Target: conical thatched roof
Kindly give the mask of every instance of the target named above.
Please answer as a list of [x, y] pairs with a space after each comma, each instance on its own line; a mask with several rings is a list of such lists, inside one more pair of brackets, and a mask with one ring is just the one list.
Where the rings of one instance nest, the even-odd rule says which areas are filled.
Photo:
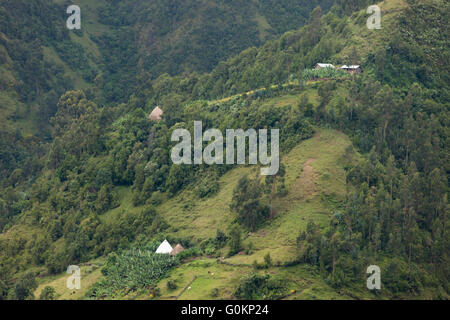
[[163, 111], [158, 105], [151, 113], [149, 116], [149, 120], [153, 121], [157, 121], [162, 120]]
[[171, 252], [170, 255], [174, 256], [185, 250], [181, 244], [177, 244]]

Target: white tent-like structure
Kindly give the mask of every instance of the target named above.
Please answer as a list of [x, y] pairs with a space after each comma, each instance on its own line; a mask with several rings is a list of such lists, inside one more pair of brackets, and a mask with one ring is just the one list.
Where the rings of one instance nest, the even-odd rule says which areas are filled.
[[173, 249], [167, 240], [166, 239], [160, 244], [161, 245], [157, 248], [156, 253], [163, 254], [169, 254], [171, 253]]

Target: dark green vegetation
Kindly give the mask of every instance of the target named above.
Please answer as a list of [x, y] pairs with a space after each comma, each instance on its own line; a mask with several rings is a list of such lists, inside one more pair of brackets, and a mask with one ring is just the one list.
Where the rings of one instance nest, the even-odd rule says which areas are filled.
[[[64, 271], [67, 266], [108, 256], [103, 277], [87, 296], [99, 298], [124, 296], [154, 287], [163, 276], [171, 277], [164, 290], [182, 290], [189, 282], [182, 276], [211, 266], [224, 273], [219, 281], [230, 288], [238, 272], [240, 284], [231, 290], [212, 288], [208, 277], [193, 278], [203, 288], [210, 288], [212, 297], [275, 298], [285, 296], [289, 290], [279, 281], [293, 276], [287, 273], [297, 267], [319, 284], [316, 272], [325, 280], [326, 291], [301, 297], [322, 298], [337, 292], [356, 292], [345, 297], [449, 298], [448, 179], [448, 109], [449, 82], [448, 2], [438, 0], [416, 1], [387, 0], [381, 6], [384, 13], [383, 30], [372, 31], [365, 28], [367, 1], [337, 1], [329, 13], [316, 7], [304, 28], [286, 33], [276, 40], [263, 41], [284, 31], [301, 26], [310, 10], [300, 11], [298, 1], [215, 2], [198, 8], [201, 2], [179, 1], [118, 1], [100, 2], [90, 14], [94, 25], [74, 34], [64, 29], [65, 6], [47, 1], [0, 1], [0, 118], [5, 124], [0, 130], [0, 297], [31, 299], [36, 284], [33, 272], [43, 277]], [[280, 128], [281, 150], [286, 167], [276, 178], [260, 179], [247, 167], [213, 166], [177, 166], [170, 161], [171, 133], [175, 128], [193, 128], [193, 121], [202, 121], [205, 128]], [[314, 159], [305, 159], [300, 173], [291, 168], [305, 141], [319, 140], [330, 128], [345, 133], [353, 143], [317, 178], [311, 170]], [[344, 79], [304, 82], [303, 75], [318, 62], [364, 65], [363, 74]], [[168, 235], [171, 243], [181, 242], [187, 249], [180, 258], [181, 266], [171, 269], [174, 260], [153, 256], [147, 245]], [[383, 291], [376, 296], [363, 291], [366, 266], [377, 263], [383, 270]], [[263, 235], [280, 226], [280, 234], [295, 232], [293, 245], [289, 236], [269, 240], [283, 242], [283, 257]], [[200, 255], [231, 256], [229, 270], [208, 260], [186, 261]], [[158, 104], [165, 111], [162, 122], [148, 122], [148, 113]], [[294, 221], [282, 224], [295, 213], [297, 202], [305, 209]], [[265, 260], [252, 271], [246, 257]], [[321, 156], [335, 155], [331, 143], [321, 150]], [[262, 18], [269, 23], [273, 32], [261, 32]], [[22, 17], [30, 15], [37, 27], [31, 29]], [[342, 181], [330, 175], [343, 166]], [[42, 297], [56, 297], [51, 289], [41, 290]], [[303, 17], [294, 26], [290, 14]], [[187, 298], [202, 296], [193, 288]], [[268, 269], [279, 274], [273, 277], [262, 274]], [[254, 13], [258, 22], [250, 23], [249, 12]], [[251, 242], [259, 229], [261, 242]], [[191, 226], [183, 220], [195, 215]], [[140, 272], [130, 272], [130, 267], [137, 265]], [[302, 221], [311, 210], [311, 221]], [[156, 268], [145, 268], [147, 261]]]
[[272, 279], [271, 275], [264, 275], [252, 274], [252, 275], [243, 279], [236, 290], [235, 295], [238, 299], [254, 300], [275, 299], [282, 297], [285, 293], [283, 289], [284, 287], [283, 280], [277, 279], [279, 280]]
[[113, 298], [119, 294], [119, 296], [131, 292], [135, 291], [139, 288], [145, 288], [154, 287], [161, 278], [173, 267], [177, 264], [177, 258], [167, 255], [155, 254], [156, 246], [151, 246], [138, 249], [134, 249], [124, 252], [119, 255], [113, 254], [109, 255], [105, 266], [101, 271], [106, 277], [93, 286], [89, 295], [94, 298]]
[[[101, 106], [127, 101], [132, 93], [139, 99], [136, 103], [142, 106], [150, 105], [149, 98], [157, 102], [167, 94], [154, 94], [150, 80], [159, 77], [163, 86], [168, 72], [172, 75], [189, 72], [196, 78], [200, 77], [198, 73], [211, 70], [220, 61], [252, 45], [260, 45], [268, 38], [278, 35], [287, 30], [304, 24], [311, 10], [319, 3], [328, 9], [331, 1], [279, 1], [274, 11], [285, 12], [299, 19], [288, 19], [287, 15], [275, 15], [268, 3], [242, 1], [238, 4], [220, 1], [87, 1], [80, 2], [83, 13], [82, 30], [73, 32], [66, 29], [66, 4], [62, 1], [38, 0], [24, 1], [0, 0], [0, 101], [2, 126], [0, 130], [0, 170], [2, 181], [11, 185], [8, 179], [11, 175], [27, 179], [38, 176], [43, 164], [36, 161], [48, 151], [48, 142], [53, 141], [52, 128], [49, 120], [56, 114], [59, 98], [67, 91], [74, 88], [83, 88], [88, 99]], [[12, 200], [0, 206], [5, 211], [0, 218], [1, 228], [13, 217], [24, 209], [8, 203], [19, 201], [13, 194], [4, 196]], [[192, 89], [192, 84], [189, 80], [185, 83], [187, 91]], [[177, 97], [172, 97], [172, 104], [178, 104]], [[248, 19], [248, 12], [252, 12], [255, 17]]]

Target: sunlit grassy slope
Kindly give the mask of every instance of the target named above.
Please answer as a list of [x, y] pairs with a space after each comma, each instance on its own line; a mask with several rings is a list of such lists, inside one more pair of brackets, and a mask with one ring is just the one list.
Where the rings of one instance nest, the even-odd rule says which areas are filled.
[[[262, 262], [265, 254], [270, 253], [275, 265], [281, 265], [296, 258], [296, 238], [301, 230], [305, 230], [307, 222], [312, 220], [322, 226], [327, 226], [331, 214], [338, 209], [346, 194], [345, 173], [343, 168], [345, 151], [352, 144], [347, 136], [334, 130], [326, 129], [318, 129], [314, 137], [301, 143], [283, 157], [282, 162], [286, 167], [286, 183], [290, 193], [275, 203], [276, 217], [256, 232], [245, 235], [245, 243], [252, 242], [255, 250], [251, 255], [241, 254], [225, 259], [203, 258], [189, 262], [171, 271], [168, 277], [159, 284], [162, 299], [203, 299], [232, 298], [234, 290], [240, 278], [253, 272], [252, 261]], [[159, 207], [160, 211], [175, 229], [178, 235], [189, 236], [198, 239], [214, 236], [217, 227], [226, 228], [235, 216], [229, 209], [233, 189], [241, 175], [246, 173], [253, 174], [254, 168], [247, 168], [234, 169], [221, 178], [222, 189], [216, 196], [204, 201], [194, 201], [189, 208], [185, 208], [190, 198], [189, 193], [184, 193]], [[363, 282], [360, 288], [353, 288], [351, 293], [346, 291], [338, 292], [331, 288], [315, 269], [305, 265], [288, 267], [276, 266], [260, 272], [278, 276], [287, 281], [289, 294], [285, 299], [335, 299], [370, 298], [370, 294], [363, 287]], [[177, 283], [177, 289], [169, 290], [167, 284], [169, 280]], [[151, 299], [144, 294], [136, 298], [143, 299]], [[292, 100], [292, 96], [287, 96], [285, 100]]]
[[286, 184], [289, 192], [287, 196], [276, 200], [274, 206], [276, 217], [257, 232], [249, 235], [247, 241], [252, 241], [255, 247], [255, 253], [249, 256], [245, 255], [240, 255], [230, 258], [230, 262], [250, 264], [255, 259], [261, 262], [264, 255], [269, 251], [274, 261], [286, 262], [296, 258], [295, 246], [296, 238], [301, 230], [305, 230], [307, 222], [312, 220], [322, 226], [327, 224], [330, 216], [344, 198], [346, 190], [345, 183], [345, 173], [341, 162], [346, 148], [352, 144], [347, 136], [335, 131], [322, 129], [317, 131], [314, 137], [301, 143], [282, 159], [282, 163], [286, 166]]
[[[350, 140], [343, 134], [333, 130], [325, 129], [320, 129], [313, 138], [301, 143], [282, 158], [282, 162], [286, 167], [286, 183], [290, 193], [285, 197], [277, 200], [274, 205], [277, 215], [257, 232], [249, 235], [247, 240], [254, 242], [256, 253], [251, 256], [238, 256], [229, 260], [250, 263], [256, 258], [262, 258], [266, 251], [270, 250], [272, 254], [282, 262], [294, 257], [294, 244], [299, 232], [311, 219], [318, 223], [325, 225], [328, 221], [328, 217], [343, 199], [345, 195], [345, 174], [341, 160], [346, 148], [351, 145]], [[240, 166], [226, 173], [220, 180], [220, 191], [215, 195], [206, 199], [198, 199], [188, 190], [163, 203], [157, 209], [170, 226], [168, 235], [191, 239], [198, 242], [215, 236], [217, 229], [225, 230], [235, 218], [235, 214], [229, 208], [233, 191], [239, 178], [245, 174], [255, 175], [258, 168], [250, 166]], [[122, 212], [142, 210], [134, 207], [131, 202], [131, 193], [129, 189], [121, 188], [118, 193], [121, 200], [121, 206], [103, 215], [102, 219], [108, 220], [117, 218]]]
[[[95, 68], [96, 65], [100, 62], [101, 54], [97, 45], [92, 39], [93, 36], [99, 36], [105, 32], [109, 31], [109, 27], [104, 25], [99, 22], [98, 11], [101, 6], [106, 2], [103, 0], [92, 1], [88, 0], [79, 0], [76, 4], [82, 9], [81, 16], [81, 25], [82, 35], [80, 36], [71, 31], [70, 35], [71, 39], [74, 43], [78, 43], [82, 46], [86, 53], [90, 66]], [[80, 70], [72, 69], [63, 61], [61, 59], [52, 47], [43, 47], [44, 59], [50, 62], [63, 66], [65, 74], [71, 78], [75, 89], [85, 89], [91, 86], [91, 84], [87, 83], [82, 77]], [[63, 4], [67, 2], [60, 0], [53, 0], [54, 3]]]
[[345, 39], [345, 45], [339, 53], [333, 58], [338, 61], [346, 61], [346, 57], [351, 56], [351, 51], [356, 49], [357, 53], [362, 57], [382, 46], [383, 46], [391, 40], [393, 28], [396, 28], [399, 16], [402, 11], [410, 5], [404, 0], [386, 0], [384, 1], [374, 1], [374, 5], [379, 5], [381, 12], [381, 29], [368, 29], [366, 26], [366, 22], [369, 15], [363, 10], [354, 14], [348, 18], [348, 29], [351, 33], [351, 35]]
[[39, 298], [41, 292], [46, 286], [50, 286], [54, 288], [56, 292], [56, 298], [60, 300], [73, 300], [82, 298], [93, 284], [100, 278], [101, 274], [101, 267], [103, 264], [103, 260], [98, 260], [88, 263], [80, 265], [81, 277], [82, 280], [81, 285], [81, 289], [77, 290], [69, 290], [66, 283], [67, 279], [70, 275], [66, 273], [61, 274], [56, 276], [48, 277], [38, 279], [39, 285], [34, 294], [36, 298]]
[[[287, 196], [277, 199], [274, 204], [276, 215], [257, 231], [244, 235], [244, 247], [252, 242], [255, 250], [250, 254], [241, 254], [228, 258], [220, 259], [204, 256], [184, 263], [170, 271], [167, 278], [161, 281], [158, 286], [161, 293], [161, 299], [220, 299], [231, 298], [239, 279], [253, 271], [252, 265], [253, 261], [262, 262], [265, 255], [270, 253], [275, 266], [258, 272], [266, 272], [284, 279], [290, 293], [285, 299], [369, 299], [374, 297], [365, 287], [364, 275], [357, 286], [338, 291], [331, 287], [315, 268], [303, 264], [284, 268], [281, 264], [296, 259], [296, 238], [311, 220], [323, 227], [327, 226], [334, 212], [342, 210], [341, 206], [347, 193], [344, 168], [346, 152], [351, 145], [349, 137], [342, 133], [331, 129], [317, 128], [316, 134], [310, 139], [300, 143], [287, 154], [283, 156], [282, 162], [286, 167], [286, 184], [289, 192]], [[230, 171], [219, 179], [220, 190], [214, 197], [199, 200], [190, 190], [185, 191], [157, 207], [158, 212], [163, 216], [170, 226], [165, 235], [192, 239], [195, 244], [215, 236], [217, 228], [226, 231], [236, 216], [229, 208], [233, 191], [239, 178], [245, 174], [255, 175], [257, 168], [241, 166]], [[405, 0], [389, 0], [378, 3], [382, 10], [382, 30], [368, 30], [365, 26], [366, 14], [360, 12], [349, 18], [349, 34], [345, 41], [345, 47], [332, 59], [345, 61], [355, 46], [360, 56], [364, 56], [378, 46], [388, 42], [390, 31], [400, 11], [407, 6]], [[70, 299], [82, 297], [88, 288], [101, 276], [99, 269], [95, 269], [83, 282], [83, 290], [73, 295], [64, 286], [67, 274], [42, 279], [36, 295], [47, 285], [54, 286], [60, 299]], [[132, 188], [120, 187], [116, 189], [120, 202], [120, 206], [102, 215], [101, 220], [112, 221], [126, 212], [137, 212], [143, 209], [132, 205]], [[300, 95], [286, 95], [261, 102], [281, 108], [290, 105], [296, 105], [300, 100]], [[317, 106], [317, 91], [311, 88], [305, 88], [309, 101]], [[123, 298], [142, 299], [151, 299], [149, 292], [136, 296]], [[167, 283], [170, 279], [177, 284], [177, 289], [169, 290]], [[215, 104], [233, 99], [234, 96], [210, 102]], [[101, 26], [88, 27], [88, 32], [96, 32]], [[89, 48], [90, 43], [81, 44]], [[221, 254], [225, 256], [227, 248]], [[212, 292], [217, 288], [217, 295]], [[359, 159], [357, 153], [354, 159]], [[260, 21], [261, 27], [265, 23]]]
[[[301, 230], [305, 230], [307, 222], [311, 220], [325, 227], [329, 222], [329, 218], [338, 208], [346, 193], [343, 159], [346, 149], [351, 143], [348, 137], [341, 133], [330, 129], [318, 129], [313, 138], [300, 143], [281, 159], [286, 168], [286, 184], [289, 191], [288, 195], [277, 200], [274, 205], [276, 215], [256, 232], [244, 235], [244, 246], [251, 241], [255, 247], [251, 255], [242, 254], [218, 261], [217, 258], [203, 257], [183, 264], [170, 272], [169, 277], [159, 284], [162, 299], [197, 299], [232, 298], [232, 294], [238, 280], [253, 270], [251, 264], [255, 260], [261, 263], [265, 254], [270, 253], [275, 264], [288, 262], [296, 258], [296, 238]], [[157, 210], [170, 225], [167, 236], [187, 237], [196, 242], [215, 236], [217, 229], [226, 230], [235, 218], [235, 214], [229, 209], [233, 191], [239, 178], [245, 174], [254, 175], [258, 167], [242, 166], [231, 170], [220, 179], [220, 191], [211, 198], [200, 200], [193, 196], [192, 191], [186, 191], [160, 205]], [[277, 267], [264, 271], [290, 279], [288, 289], [293, 291], [287, 298], [300, 298], [304, 299], [323, 298], [337, 299], [352, 297], [336, 293], [313, 269], [305, 266]], [[43, 280], [35, 294], [39, 296], [40, 291], [47, 285], [54, 286], [60, 299], [75, 299], [81, 297], [86, 291], [100, 276], [100, 272], [98, 268], [83, 279], [83, 289], [74, 294], [64, 287], [67, 274]], [[123, 187], [117, 190], [121, 201], [121, 206], [103, 215], [102, 219], [108, 220], [117, 219], [123, 212], [142, 210], [132, 206], [130, 189]], [[172, 290], [167, 289], [167, 280], [174, 280], [179, 288]], [[296, 98], [295, 96], [286, 96], [284, 102], [282, 98], [276, 98], [281, 105]], [[147, 293], [134, 297], [126, 297], [136, 299], [150, 299]], [[213, 289], [217, 289], [218, 297], [212, 296]]]
[[[173, 270], [159, 285], [162, 299], [213, 299], [212, 290], [217, 289], [219, 298], [232, 298], [232, 293], [239, 278], [252, 272], [251, 264], [255, 260], [262, 262], [264, 255], [269, 252], [275, 263], [282, 263], [296, 259], [296, 238], [301, 230], [305, 230], [307, 222], [311, 220], [322, 226], [328, 225], [330, 215], [338, 208], [346, 193], [345, 174], [343, 167], [343, 159], [346, 149], [352, 144], [347, 136], [334, 130], [326, 129], [318, 129], [314, 137], [299, 144], [282, 158], [282, 162], [286, 167], [286, 183], [290, 193], [275, 202], [276, 217], [256, 232], [245, 235], [244, 243], [253, 242], [255, 251], [250, 255], [237, 255], [219, 262], [216, 258], [203, 258], [189, 262]], [[220, 179], [221, 190], [218, 194], [206, 200], [196, 200], [188, 190], [159, 206], [158, 210], [171, 226], [170, 233], [179, 237], [189, 237], [197, 241], [215, 236], [217, 228], [226, 229], [236, 216], [229, 208], [232, 196], [232, 192], [242, 174], [254, 174], [255, 167], [239, 167], [229, 172]], [[335, 299], [352, 297], [343, 293], [338, 295], [313, 269], [306, 266], [286, 267], [274, 267], [268, 270], [272, 274], [278, 274], [289, 279], [289, 289], [294, 291], [288, 298], [298, 298], [302, 299], [325, 298]], [[122, 206], [107, 214], [105, 219], [131, 208], [130, 194], [122, 191], [123, 201]], [[178, 289], [169, 290], [166, 283], [171, 280], [177, 283]], [[143, 299], [151, 299], [148, 295], [144, 294], [134, 298]], [[291, 101], [296, 97], [287, 96], [284, 102]], [[283, 104], [283, 99], [278, 97], [277, 102]]]

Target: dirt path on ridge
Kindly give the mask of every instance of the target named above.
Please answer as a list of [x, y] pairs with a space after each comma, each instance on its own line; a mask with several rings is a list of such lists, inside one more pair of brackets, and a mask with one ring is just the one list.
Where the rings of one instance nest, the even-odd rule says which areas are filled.
[[311, 165], [317, 159], [310, 158], [304, 163], [302, 173], [292, 188], [289, 196], [290, 200], [300, 200], [309, 199], [318, 194], [317, 186], [316, 186], [315, 182], [318, 176]]

